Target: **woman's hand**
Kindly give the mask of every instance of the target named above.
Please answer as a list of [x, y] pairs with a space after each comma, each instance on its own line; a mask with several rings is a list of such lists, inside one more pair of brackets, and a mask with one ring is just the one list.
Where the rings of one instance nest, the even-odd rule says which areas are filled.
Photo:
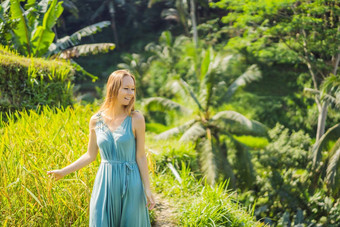
[[66, 175], [63, 171], [58, 169], [58, 170], [47, 171], [47, 174], [51, 176], [49, 177], [55, 178], [56, 181], [60, 179]]
[[145, 193], [147, 200], [146, 208], [147, 206], [149, 210], [153, 209], [156, 203], [155, 204], [155, 200], [152, 193], [150, 189], [146, 189], [148, 190], [145, 190]]

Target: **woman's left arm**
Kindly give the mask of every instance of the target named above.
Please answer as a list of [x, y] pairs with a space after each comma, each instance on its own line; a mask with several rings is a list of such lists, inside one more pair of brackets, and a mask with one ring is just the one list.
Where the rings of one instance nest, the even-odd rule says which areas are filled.
[[146, 194], [147, 200], [147, 205], [146, 205], [151, 211], [155, 205], [155, 201], [151, 191], [147, 161], [145, 150], [145, 122], [144, 117], [141, 113], [137, 112], [134, 112], [133, 117], [134, 128], [136, 139], [136, 158], [139, 169], [144, 186], [145, 196]]

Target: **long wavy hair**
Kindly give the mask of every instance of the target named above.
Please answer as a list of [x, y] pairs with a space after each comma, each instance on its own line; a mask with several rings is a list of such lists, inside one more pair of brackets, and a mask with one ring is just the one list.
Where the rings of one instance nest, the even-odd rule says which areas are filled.
[[[113, 107], [117, 99], [119, 89], [121, 88], [122, 84], [122, 80], [125, 76], [129, 76], [133, 79], [134, 83], [135, 86], [136, 84], [135, 78], [133, 74], [127, 70], [117, 70], [113, 72], [112, 72], [109, 77], [106, 86], [106, 96], [104, 102], [102, 103], [100, 107], [99, 112], [101, 111], [108, 110], [106, 111], [108, 114], [112, 114]], [[134, 97], [130, 100], [129, 104], [125, 107], [125, 109], [130, 116], [133, 110], [134, 111], [135, 100], [136, 96], [136, 89], [135, 87], [134, 93]]]

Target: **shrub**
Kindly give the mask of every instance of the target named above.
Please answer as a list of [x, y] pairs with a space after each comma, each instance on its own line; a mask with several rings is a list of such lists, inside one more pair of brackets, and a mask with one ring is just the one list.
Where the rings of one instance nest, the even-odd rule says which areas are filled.
[[321, 181], [316, 190], [312, 190], [313, 187], [310, 174], [311, 164], [309, 157], [312, 140], [303, 130], [295, 131], [290, 131], [282, 125], [278, 123], [274, 128], [269, 131], [270, 142], [265, 148], [255, 152], [255, 165], [257, 172], [256, 186], [254, 191], [249, 191], [243, 194], [241, 199], [253, 204], [256, 197], [256, 204], [255, 215], [260, 218], [272, 226], [299, 225], [305, 224], [309, 226], [317, 223], [326, 226], [335, 226], [340, 220], [338, 214], [340, 211], [340, 199], [333, 198], [328, 194], [324, 184]]
[[34, 109], [38, 106], [43, 105], [54, 106], [58, 107], [72, 105], [73, 87], [71, 83], [74, 78], [74, 71], [71, 65], [67, 61], [53, 60], [47, 60], [39, 58], [30, 58], [21, 56], [5, 47], [1, 46], [0, 47], [0, 113], [12, 112], [16, 110], [21, 110], [25, 108], [30, 109]]

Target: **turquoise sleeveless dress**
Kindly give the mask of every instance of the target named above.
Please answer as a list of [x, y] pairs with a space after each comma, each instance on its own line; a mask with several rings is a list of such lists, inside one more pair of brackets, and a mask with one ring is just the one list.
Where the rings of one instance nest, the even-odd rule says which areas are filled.
[[94, 182], [90, 203], [90, 208], [89, 227], [150, 227], [149, 211], [146, 205], [146, 197], [138, 166], [136, 162], [136, 141], [132, 129], [132, 117], [128, 115], [116, 130], [112, 131], [107, 127], [100, 112], [96, 114], [97, 120], [95, 130], [100, 154], [101, 158], [101, 162]]

